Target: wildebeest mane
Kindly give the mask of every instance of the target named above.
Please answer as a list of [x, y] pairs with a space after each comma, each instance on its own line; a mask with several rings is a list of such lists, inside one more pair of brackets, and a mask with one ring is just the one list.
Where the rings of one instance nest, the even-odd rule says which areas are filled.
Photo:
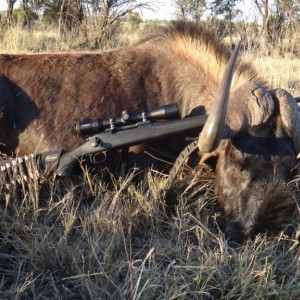
[[[220, 82], [220, 77], [230, 57], [233, 48], [211, 28], [207, 24], [198, 22], [189, 22], [181, 20], [183, 21], [172, 21], [165, 25], [157, 26], [136, 44], [166, 40], [169, 42], [174, 41], [176, 46], [172, 49], [176, 49], [179, 55], [183, 56], [187, 56], [188, 61], [192, 61], [200, 66], [199, 68], [203, 69], [205, 73], [211, 76], [217, 84]], [[232, 90], [234, 90], [246, 82], [253, 81], [266, 85], [266, 82], [260, 78], [252, 65], [243, 59], [241, 59], [237, 65], [233, 81]]]

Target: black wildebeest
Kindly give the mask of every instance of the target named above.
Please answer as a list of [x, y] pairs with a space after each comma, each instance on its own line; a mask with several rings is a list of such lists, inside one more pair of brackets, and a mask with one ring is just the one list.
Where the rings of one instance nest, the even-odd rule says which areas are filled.
[[151, 110], [159, 106], [174, 102], [178, 104], [182, 117], [187, 116], [197, 107], [211, 115], [199, 138], [199, 148], [203, 156], [202, 160], [213, 156], [218, 158], [216, 169], [216, 193], [225, 213], [228, 234], [239, 241], [260, 231], [267, 231], [274, 228], [276, 216], [287, 203], [290, 198], [283, 193], [287, 190], [285, 185], [297, 163], [296, 155], [300, 148], [298, 110], [296, 102], [289, 93], [281, 89], [269, 90], [250, 65], [242, 62], [238, 63], [232, 81], [226, 117], [226, 105], [226, 95], [229, 86], [220, 89], [219, 96], [215, 96], [231, 52], [213, 32], [191, 22], [173, 22], [156, 33], [134, 45], [102, 52], [18, 55], [0, 55], [0, 134], [1, 150], [9, 153], [14, 152], [20, 155], [45, 151], [59, 148], [72, 149], [82, 142], [74, 132], [74, 123], [85, 118], [106, 118], [120, 114], [125, 108], [137, 112], [144, 110]]

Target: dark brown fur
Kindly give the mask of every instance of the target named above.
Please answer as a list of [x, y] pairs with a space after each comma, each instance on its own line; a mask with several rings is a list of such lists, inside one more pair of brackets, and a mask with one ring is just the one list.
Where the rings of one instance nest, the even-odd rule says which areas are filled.
[[[161, 33], [134, 46], [95, 53], [73, 53], [18, 55], [0, 55], [0, 102], [2, 107], [1, 130], [0, 142], [6, 144], [9, 150], [19, 151], [21, 154], [47, 150], [62, 147], [70, 149], [80, 144], [80, 140], [74, 133], [74, 122], [87, 118], [105, 118], [119, 115], [124, 108], [136, 112], [146, 109], [150, 110], [164, 104], [177, 103], [183, 116], [188, 115], [195, 106], [201, 106], [207, 109], [214, 96], [219, 78], [219, 74], [226, 63], [230, 52], [222, 44], [213, 33], [208, 33], [192, 23], [183, 23], [179, 22], [173, 24]], [[203, 61], [210, 61], [219, 68], [213, 70], [213, 74], [203, 68]], [[252, 77], [252, 71], [249, 67], [244, 74], [251, 70], [246, 77]], [[199, 51], [199, 45], [203, 48], [203, 43], [205, 48]]]

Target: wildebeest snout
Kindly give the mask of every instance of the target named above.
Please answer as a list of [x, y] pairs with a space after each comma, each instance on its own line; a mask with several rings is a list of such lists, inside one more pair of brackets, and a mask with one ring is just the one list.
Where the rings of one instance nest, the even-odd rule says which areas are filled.
[[246, 239], [255, 235], [260, 232], [273, 232], [277, 231], [285, 225], [287, 217], [291, 215], [295, 202], [293, 193], [287, 182], [291, 179], [291, 166], [296, 165], [296, 156], [286, 139], [273, 141], [273, 148], [272, 152], [263, 150], [268, 144], [268, 139], [258, 139], [249, 135], [237, 143], [232, 140], [222, 141], [219, 148], [221, 154], [217, 162], [216, 175], [215, 191], [225, 216], [225, 228], [226, 236], [231, 240], [241, 243]]

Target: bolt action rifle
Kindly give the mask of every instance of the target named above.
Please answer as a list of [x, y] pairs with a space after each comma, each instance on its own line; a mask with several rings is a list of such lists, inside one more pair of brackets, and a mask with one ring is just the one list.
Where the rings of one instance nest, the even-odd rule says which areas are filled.
[[79, 135], [89, 136], [83, 144], [71, 151], [66, 151], [63, 149], [51, 151], [45, 153], [19, 157], [0, 161], [0, 169], [2, 174], [5, 174], [6, 180], [15, 183], [19, 175], [25, 178], [37, 176], [41, 170], [50, 169], [58, 176], [68, 176], [72, 175], [74, 166], [81, 157], [98, 153], [105, 153], [110, 150], [123, 148], [140, 144], [147, 143], [178, 135], [180, 133], [201, 129], [205, 123], [208, 116], [204, 115], [182, 118], [179, 117], [179, 111], [177, 105], [164, 105], [150, 112], [144, 112], [137, 114], [130, 114], [127, 110], [122, 112], [121, 117], [104, 120], [89, 120], [76, 123], [75, 129]]

